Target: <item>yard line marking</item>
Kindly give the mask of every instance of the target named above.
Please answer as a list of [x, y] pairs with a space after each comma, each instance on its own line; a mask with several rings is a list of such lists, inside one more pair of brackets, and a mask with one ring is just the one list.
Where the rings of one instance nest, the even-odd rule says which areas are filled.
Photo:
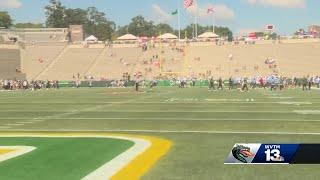
[[22, 122], [18, 122], [16, 123], [23, 124], [32, 124], [37, 122], [25, 121], [20, 121]]
[[[275, 132], [269, 131], [271, 132], [266, 132], [260, 131], [262, 132], [248, 131], [205, 131], [185, 130], [181, 130], [183, 131], [177, 130], [155, 130], [145, 129], [147, 130], [139, 129], [134, 130], [122, 129], [107, 130], [87, 129], [58, 129], [54, 130], [44, 129], [35, 129], [39, 132], [50, 132], [54, 133], [67, 132], [84, 132], [93, 133], [95, 132], [100, 133], [104, 132], [111, 133], [172, 133], [183, 134], [187, 133], [202, 134], [252, 134], [273, 135], [320, 135], [320, 132], [307, 132], [309, 133], [301, 132]], [[34, 132], [35, 130], [23, 129], [17, 129], [13, 131], [8, 131], [9, 133], [12, 132], [26, 132], [24, 133]]]
[[36, 147], [30, 146], [0, 146], [0, 149], [4, 149], [11, 150], [11, 151], [2, 155], [0, 155], [0, 162], [2, 162], [22, 155], [30, 152], [36, 149]]
[[[295, 111], [267, 111], [269, 110], [263, 111], [259, 111], [251, 110], [253, 111], [243, 110], [198, 110], [194, 111], [186, 110], [188, 111], [178, 110], [100, 110], [92, 108], [91, 109], [87, 109], [79, 111], [72, 112], [60, 111], [53, 111], [55, 110], [49, 111], [42, 111], [45, 112], [64, 112], [66, 113], [61, 113], [61, 115], [58, 115], [48, 116], [44, 118], [40, 118], [43, 119], [45, 119], [55, 117], [65, 116], [77, 114], [81, 113], [92, 112], [99, 112], [104, 113], [102, 112], [111, 113], [118, 113], [116, 112], [123, 113], [291, 113]], [[35, 110], [33, 111], [10, 111], [13, 112], [40, 112]]]
[[[72, 118], [56, 118], [46, 119], [49, 120], [147, 120], [154, 121], [152, 120], [167, 121], [175, 121], [173, 120], [182, 121], [253, 121], [257, 122], [262, 121], [269, 121], [288, 122], [320, 122], [320, 119], [316, 120], [318, 119], [241, 119], [233, 118], [235, 119], [230, 118], [226, 119], [220, 118], [170, 118], [162, 117], [164, 118], [159, 117], [161, 118], [155, 117], [157, 118], [151, 117], [150, 118], [144, 117], [125, 118], [118, 117], [114, 117], [98, 118], [100, 117], [94, 118], [89, 118], [91, 117], [85, 118], [76, 118], [78, 117]], [[7, 120], [13, 119], [11, 120], [26, 120], [30, 118], [3, 118]], [[32, 121], [30, 120], [31, 122], [18, 122], [21, 123], [32, 123]], [[0, 117], [0, 121], [2, 120]]]
[[316, 115], [320, 114], [320, 110], [294, 110], [295, 113], [299, 114], [308, 115], [308, 114], [312, 115]]
[[[27, 121], [34, 122], [42, 122], [46, 120], [40, 119], [32, 119]], [[25, 119], [29, 119], [31, 118], [27, 118]], [[14, 119], [14, 118], [13, 117], [13, 119]]]
[[[148, 104], [164, 105], [183, 104], [205, 104], [203, 105], [210, 104], [247, 104], [251, 105], [256, 104], [277, 104], [279, 103], [274, 101], [270, 102], [263, 102], [263, 99], [255, 99], [255, 101], [251, 101], [235, 102], [223, 102], [215, 101], [217, 102], [212, 101], [204, 102], [200, 101], [190, 102], [183, 101], [185, 102], [163, 102], [159, 101], [151, 102], [126, 102], [125, 104], [129, 105], [140, 104], [145, 104], [150, 105]], [[44, 104], [48, 105], [57, 104], [72, 104], [77, 105], [81, 104], [86, 105], [93, 105], [97, 104], [102, 105], [119, 104], [123, 104], [125, 102], [110, 102], [109, 100], [109, 102], [85, 103], [49, 103], [51, 102], [44, 103], [28, 103], [30, 104]], [[29, 104], [27, 103], [11, 103], [14, 104], [18, 105], [22, 105]], [[315, 102], [315, 101], [311, 103], [314, 104], [320, 104], [320, 102]], [[0, 104], [1, 106], [1, 102]]]
[[[78, 110], [72, 109], [74, 110], [69, 111], [54, 115], [46, 116], [41, 117], [33, 118], [33, 120], [43, 120], [57, 117], [61, 117], [73, 115], [78, 114], [84, 112], [86, 112], [99, 109], [102, 108], [106, 108], [115, 105], [124, 104], [136, 101], [138, 99], [129, 99], [131, 100], [123, 101], [119, 102], [115, 104], [116, 103], [113, 103], [105, 105], [99, 105], [92, 107], [81, 109], [76, 109]], [[150, 98], [155, 96], [155, 94], [153, 94], [149, 96], [145, 96], [142, 98], [137, 98], [141, 100]], [[52, 112], [63, 112], [61, 111], [49, 111]], [[168, 94], [173, 92], [175, 91], [170, 91], [172, 92], [168, 92]], [[37, 112], [39, 112], [38, 110]], [[46, 112], [48, 112], [47, 110]]]
[[4, 124], [4, 126], [23, 126], [25, 124]]

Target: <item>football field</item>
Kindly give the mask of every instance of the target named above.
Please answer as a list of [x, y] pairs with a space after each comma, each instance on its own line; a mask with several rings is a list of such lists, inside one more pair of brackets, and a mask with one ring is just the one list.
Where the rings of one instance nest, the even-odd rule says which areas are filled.
[[[23, 179], [28, 180], [41, 179], [47, 175], [48, 179], [81, 179], [126, 151], [136, 144], [129, 137], [141, 137], [154, 138], [167, 143], [162, 151], [152, 151], [155, 156], [152, 162], [140, 172], [142, 179], [156, 180], [161, 179], [188, 179], [192, 180], [217, 179], [280, 179], [318, 179], [320, 174], [318, 165], [260, 165], [256, 166], [230, 165], [223, 164], [232, 147], [236, 143], [320, 143], [320, 90], [315, 90], [304, 92], [300, 89], [280, 91], [272, 91], [259, 89], [244, 93], [237, 90], [209, 91], [205, 88], [194, 88], [180, 89], [174, 88], [156, 88], [152, 90], [148, 89], [138, 93], [130, 89], [107, 89], [103, 88], [89, 89], [74, 89], [70, 88], [57, 90], [0, 92], [0, 179]], [[28, 146], [37, 148], [32, 151], [1, 162], [1, 146]], [[128, 137], [120, 139], [116, 136]], [[97, 138], [105, 135], [107, 138]], [[156, 147], [161, 149], [162, 144]]]

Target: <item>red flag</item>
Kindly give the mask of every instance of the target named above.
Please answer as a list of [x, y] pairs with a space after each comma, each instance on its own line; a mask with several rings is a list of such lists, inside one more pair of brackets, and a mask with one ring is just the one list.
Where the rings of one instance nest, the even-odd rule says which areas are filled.
[[194, 1], [192, 0], [184, 0], [184, 6], [186, 9], [193, 5]]
[[210, 14], [215, 12], [213, 7], [211, 7], [207, 9], [207, 14]]

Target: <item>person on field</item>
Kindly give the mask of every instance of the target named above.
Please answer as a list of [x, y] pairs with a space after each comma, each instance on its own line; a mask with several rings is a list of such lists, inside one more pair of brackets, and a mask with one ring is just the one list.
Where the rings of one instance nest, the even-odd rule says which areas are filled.
[[223, 81], [221, 77], [220, 77], [218, 81], [218, 90], [221, 89], [219, 90], [223, 90]]
[[280, 85], [279, 86], [281, 92], [284, 88], [285, 86], [285, 81], [283, 77], [280, 77]]
[[303, 77], [302, 82], [302, 90], [305, 91], [307, 90], [308, 80], [308, 78], [307, 77]]
[[209, 80], [209, 90], [215, 90], [214, 81], [213, 77], [211, 75], [211, 78]]
[[135, 91], [138, 92], [139, 92], [140, 80], [138, 76], [135, 81]]
[[311, 78], [308, 78], [308, 89], [310, 92], [312, 85], [313, 81], [313, 77], [309, 77]]
[[249, 91], [248, 86], [248, 79], [246, 78], [244, 78], [242, 84], [242, 89], [241, 89], [244, 93], [244, 91], [248, 92]]
[[152, 88], [157, 86], [157, 80], [155, 79], [154, 78], [151, 82], [150, 88], [152, 89]]
[[231, 76], [229, 79], [229, 90], [232, 90], [233, 88], [233, 81]]

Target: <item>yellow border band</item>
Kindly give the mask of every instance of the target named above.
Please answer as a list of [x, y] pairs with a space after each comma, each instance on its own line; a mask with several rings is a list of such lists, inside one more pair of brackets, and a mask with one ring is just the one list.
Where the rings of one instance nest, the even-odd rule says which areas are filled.
[[124, 180], [128, 179], [132, 180], [139, 179], [146, 173], [147, 173], [154, 164], [169, 151], [172, 145], [172, 142], [167, 140], [155, 137], [147, 136], [134, 135], [124, 134], [119, 134], [97, 133], [92, 133], [70, 132], [39, 132], [30, 133], [25, 132], [19, 133], [21, 132], [1, 132], [0, 136], [24, 136], [22, 135], [31, 136], [40, 136], [38, 137], [45, 136], [70, 136], [71, 138], [74, 136], [80, 136], [82, 135], [86, 137], [105, 136], [123, 137], [136, 138], [143, 139], [148, 141], [152, 144], [146, 151], [136, 157], [128, 164], [114, 175], [111, 179], [114, 180]]
[[[128, 179], [132, 180], [139, 179], [143, 175], [162, 157], [168, 152], [172, 145], [170, 141], [158, 138], [146, 136], [135, 136], [130, 135], [129, 137], [134, 137], [144, 139], [149, 141], [152, 143], [151, 147], [146, 150], [145, 152], [138, 156], [130, 163], [124, 168], [115, 174], [111, 179], [114, 180], [124, 180]], [[123, 136], [127, 136], [129, 135], [125, 135]]]

